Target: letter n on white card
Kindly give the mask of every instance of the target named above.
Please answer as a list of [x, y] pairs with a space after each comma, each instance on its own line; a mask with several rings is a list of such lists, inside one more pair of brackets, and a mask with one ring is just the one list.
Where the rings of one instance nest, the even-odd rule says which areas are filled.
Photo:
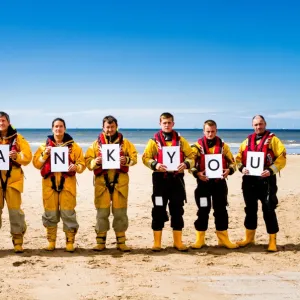
[[120, 145], [118, 144], [103, 144], [101, 149], [102, 159], [102, 165], [103, 169], [120, 169]]
[[51, 150], [51, 158], [50, 156], [51, 162], [51, 172], [67, 172], [69, 167], [69, 151], [68, 147], [52, 147]]
[[222, 178], [223, 169], [222, 162], [222, 154], [205, 154], [205, 173], [208, 178]]
[[177, 170], [180, 163], [180, 147], [178, 146], [164, 146], [162, 147], [163, 151], [163, 164], [168, 167], [167, 168], [168, 171], [175, 171]]
[[264, 152], [262, 152], [248, 151], [247, 154], [246, 168], [249, 172], [249, 175], [256, 176], [260, 176], [264, 169]]
[[9, 145], [0, 145], [0, 170], [9, 170]]

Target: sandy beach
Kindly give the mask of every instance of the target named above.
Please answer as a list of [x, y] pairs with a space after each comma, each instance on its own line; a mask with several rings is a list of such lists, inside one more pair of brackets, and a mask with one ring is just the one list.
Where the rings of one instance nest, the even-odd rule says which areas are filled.
[[[24, 242], [25, 253], [17, 255], [13, 253], [9, 229], [8, 211], [5, 206], [3, 214], [3, 226], [0, 232], [0, 299], [128, 299], [273, 299], [299, 299], [300, 287], [299, 265], [300, 235], [299, 213], [300, 209], [300, 186], [299, 182], [300, 166], [300, 156], [288, 156], [287, 166], [278, 177], [279, 197], [279, 205], [277, 212], [280, 229], [277, 237], [278, 253], [266, 253], [268, 239], [259, 204], [259, 221], [255, 246], [234, 250], [230, 250], [218, 247], [212, 213], [207, 234], [207, 246], [200, 250], [190, 250], [186, 253], [180, 253], [172, 248], [172, 232], [168, 222], [163, 233], [163, 245], [166, 249], [159, 253], [153, 253], [150, 249], [152, 245], [151, 214], [151, 170], [142, 165], [141, 156], [137, 165], [130, 169], [129, 217], [130, 223], [127, 234], [129, 246], [133, 246], [133, 252], [124, 254], [116, 250], [114, 233], [111, 229], [108, 235], [107, 250], [100, 253], [91, 250], [95, 243], [95, 234], [94, 230], [96, 213], [93, 202], [93, 173], [87, 170], [82, 174], [77, 176], [78, 183], [77, 214], [80, 227], [76, 239], [77, 251], [72, 254], [64, 251], [65, 239], [60, 221], [57, 245], [58, 249], [50, 253], [41, 249], [47, 242], [41, 218], [43, 211], [41, 192], [41, 178], [38, 171], [31, 165], [24, 167], [25, 177], [25, 190], [23, 194], [23, 206], [28, 227]], [[241, 190], [241, 174], [237, 172], [228, 179], [229, 193], [230, 238], [234, 241], [244, 237], [244, 205]], [[185, 208], [185, 228], [183, 234], [184, 242], [189, 244], [195, 240], [194, 223], [196, 208], [193, 195], [196, 184], [195, 179], [189, 174], [185, 174], [187, 201]]]

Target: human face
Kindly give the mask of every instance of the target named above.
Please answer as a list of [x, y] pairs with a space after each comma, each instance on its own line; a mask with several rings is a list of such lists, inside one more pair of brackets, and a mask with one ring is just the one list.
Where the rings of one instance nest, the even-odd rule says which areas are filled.
[[162, 118], [160, 122], [160, 124], [162, 131], [167, 133], [172, 132], [174, 125], [175, 124], [172, 118]]
[[264, 133], [266, 129], [266, 123], [262, 118], [258, 117], [257, 117], [253, 119], [252, 124], [254, 130], [256, 134], [260, 135]]
[[111, 123], [105, 122], [103, 126], [103, 133], [104, 131], [105, 135], [110, 136], [114, 136], [116, 134], [117, 130], [117, 124], [114, 122]]
[[206, 138], [210, 140], [214, 139], [217, 133], [217, 129], [216, 126], [210, 126], [206, 124], [204, 127], [204, 128], [203, 132]]
[[9, 126], [11, 124], [8, 121], [5, 116], [1, 116], [3, 117], [0, 117], [0, 132], [6, 134]]
[[63, 122], [59, 121], [55, 121], [52, 128], [52, 131], [55, 137], [59, 138], [63, 137], [66, 129]]

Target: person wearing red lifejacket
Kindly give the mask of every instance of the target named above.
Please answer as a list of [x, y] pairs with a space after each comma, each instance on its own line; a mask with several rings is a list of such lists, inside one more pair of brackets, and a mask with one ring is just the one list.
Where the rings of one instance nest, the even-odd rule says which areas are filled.
[[[238, 248], [238, 245], [230, 241], [228, 235], [228, 214], [227, 210], [228, 200], [228, 189], [226, 181], [229, 175], [232, 175], [236, 170], [234, 158], [230, 150], [230, 148], [221, 138], [217, 136], [217, 125], [215, 121], [211, 120], [204, 121], [203, 130], [204, 136], [191, 146], [195, 154], [195, 167], [191, 169], [191, 172], [197, 180], [197, 187], [195, 190], [195, 199], [198, 210], [197, 215], [198, 217], [194, 223], [196, 231], [196, 242], [190, 246], [194, 249], [201, 249], [205, 244], [205, 234], [208, 228], [209, 213], [213, 206], [214, 213], [216, 232], [218, 239], [218, 245], [231, 249]], [[212, 179], [207, 176], [205, 166], [205, 154], [222, 154], [222, 165], [223, 171], [222, 178]]]
[[[8, 208], [10, 224], [10, 230], [15, 253], [23, 253], [23, 237], [26, 230], [25, 215], [21, 208], [22, 199], [21, 198], [21, 193], [23, 192], [24, 178], [22, 167], [27, 165], [31, 162], [32, 154], [29, 144], [22, 135], [18, 133], [16, 129], [14, 129], [10, 123], [10, 119], [8, 114], [1, 111], [0, 114], [0, 145], [9, 145], [9, 170], [0, 170], [0, 229], [2, 225], [2, 212], [6, 200], [6, 203]], [[0, 150], [0, 158], [1, 162], [5, 162], [5, 158], [2, 152]]]
[[[128, 228], [128, 218], [127, 214], [129, 183], [129, 178], [128, 174], [129, 168], [137, 163], [137, 152], [135, 146], [118, 131], [118, 124], [117, 119], [110, 115], [103, 118], [103, 131], [88, 149], [85, 155], [85, 162], [88, 169], [94, 172], [94, 201], [97, 211], [95, 232], [96, 230], [96, 246], [92, 249], [96, 251], [103, 251], [106, 247], [106, 240], [107, 232], [110, 228], [109, 217], [111, 209], [114, 217], [112, 225], [116, 235], [117, 249], [126, 252], [132, 250], [125, 243], [126, 238], [125, 233]], [[102, 149], [104, 144], [119, 144], [120, 148], [120, 169], [103, 169], [102, 158]]]
[[[187, 251], [188, 248], [182, 243], [182, 230], [184, 226], [184, 221], [183, 219], [184, 211], [183, 207], [186, 200], [186, 195], [184, 179], [184, 170], [194, 166], [194, 157], [193, 152], [188, 142], [173, 129], [174, 125], [174, 118], [172, 114], [166, 112], [161, 114], [159, 123], [161, 128], [148, 143], [144, 151], [142, 159], [144, 164], [153, 171], [152, 178], [153, 186], [152, 203], [153, 201], [152, 216], [152, 226], [154, 237], [154, 244], [152, 248], [153, 251], [161, 251], [161, 246], [162, 232], [165, 222], [169, 219], [167, 211], [167, 204], [169, 207], [169, 211], [171, 219], [171, 225], [173, 232], [174, 247], [180, 251]], [[180, 146], [180, 161], [176, 171], [168, 171], [167, 166], [163, 164], [163, 147]]]
[[[266, 122], [263, 116], [257, 115], [252, 118], [252, 126], [254, 130], [253, 134], [249, 135], [247, 139], [243, 141], [239, 149], [236, 159], [237, 169], [243, 174], [242, 187], [246, 214], [244, 224], [246, 231], [246, 236], [244, 240], [236, 242], [241, 246], [245, 246], [249, 244], [254, 244], [255, 240], [255, 234], [257, 226], [257, 222], [258, 200], [261, 200], [263, 215], [267, 231], [269, 235], [269, 242], [268, 251], [273, 252], [277, 252], [276, 235], [279, 230], [277, 218], [275, 210], [278, 204], [277, 191], [277, 185], [276, 174], [286, 166], [286, 151], [285, 147], [278, 137], [266, 129]], [[260, 176], [249, 176], [249, 171], [246, 167], [247, 157], [247, 151], [264, 152], [264, 169]]]
[[[82, 173], [85, 169], [85, 165], [83, 152], [81, 148], [66, 131], [66, 125], [64, 120], [60, 118], [55, 118], [52, 123], [52, 129], [53, 135], [48, 136], [45, 144], [42, 144], [35, 153], [33, 159], [33, 165], [40, 170], [42, 178], [43, 202], [45, 211], [42, 217], [43, 224], [47, 231], [48, 244], [44, 249], [48, 251], [53, 251], [56, 245], [57, 229], [57, 225], [61, 218], [63, 222], [63, 227], [66, 237], [66, 251], [71, 252], [75, 250], [74, 246], [75, 236], [78, 230], [79, 226], [77, 221], [75, 209], [76, 205], [76, 173]], [[51, 152], [54, 147], [68, 147], [69, 157], [69, 166], [67, 172], [51, 172]]]

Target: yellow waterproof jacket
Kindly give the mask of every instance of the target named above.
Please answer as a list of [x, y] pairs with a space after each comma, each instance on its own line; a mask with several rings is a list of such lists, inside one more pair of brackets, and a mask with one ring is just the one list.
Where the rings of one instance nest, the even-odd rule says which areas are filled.
[[[10, 139], [16, 136], [17, 158], [13, 161], [18, 164], [24, 166], [28, 165], [31, 161], [32, 157], [32, 153], [29, 144], [22, 135], [18, 133], [14, 130], [8, 132], [14, 134], [4, 138], [0, 138], [0, 144], [5, 145], [10, 144]], [[24, 175], [23, 171], [21, 167], [14, 164], [12, 164], [12, 168], [10, 176], [7, 180], [7, 186], [15, 189], [22, 193], [23, 191], [24, 179]], [[6, 181], [6, 177], [7, 171], [2, 169], [1, 175], [4, 182]], [[1, 186], [1, 180], [0, 183]]]
[[[98, 140], [95, 140], [91, 146], [87, 150], [85, 156], [85, 162], [88, 169], [92, 171], [101, 167], [96, 164], [95, 159], [97, 158], [99, 151], [101, 151], [99, 147]], [[128, 140], [125, 137], [123, 140], [122, 148], [124, 155], [127, 159], [128, 164], [124, 165], [130, 167], [137, 163], [137, 152], [135, 146]], [[125, 199], [129, 198], [128, 197], [128, 190], [129, 178], [128, 173], [120, 173], [119, 176], [118, 181], [115, 185], [115, 190], [122, 194]], [[103, 174], [95, 177], [94, 179], [95, 189], [95, 193], [96, 197], [100, 197], [107, 188], [105, 179]], [[113, 182], [116, 172], [115, 168], [107, 170], [109, 182]], [[117, 144], [119, 141], [117, 138], [113, 143]]]
[[[86, 169], [85, 164], [83, 152], [81, 147], [77, 143], [73, 142], [70, 153], [70, 158], [76, 166], [76, 173], [81, 173]], [[33, 157], [33, 164], [36, 168], [41, 170], [46, 161], [50, 156], [45, 153], [46, 144], [44, 142], [38, 149], [35, 153]], [[42, 182], [43, 192], [43, 199], [45, 200], [51, 197], [55, 191], [52, 188], [51, 176], [50, 176], [45, 179], [43, 178]], [[76, 176], [69, 176], [65, 178], [65, 182], [63, 188], [63, 190], [69, 191], [73, 196], [76, 196]], [[62, 175], [62, 172], [54, 172], [56, 186], [59, 186]], [[66, 146], [63, 144], [59, 146]]]
[[[273, 136], [269, 144], [269, 148], [273, 151], [275, 158], [275, 159], [272, 165], [268, 167], [268, 168], [272, 170], [273, 174], [275, 174], [285, 167], [286, 163], [286, 151], [285, 147], [278, 137], [274, 136]], [[248, 144], [248, 138], [244, 140], [240, 146], [238, 153], [236, 157], [236, 163], [238, 170], [242, 171], [243, 167], [245, 167], [243, 164], [242, 159], [242, 155]], [[257, 144], [261, 141], [259, 140], [258, 139]]]
[[[148, 142], [143, 154], [142, 158], [143, 164], [152, 170], [157, 171], [152, 169], [152, 164], [155, 160], [156, 155], [157, 157], [158, 151], [158, 146], [155, 140], [151, 139]], [[192, 149], [186, 139], [181, 136], [180, 137], [180, 148], [181, 150], [184, 154], [184, 162], [186, 162], [189, 166], [191, 169], [194, 165], [194, 154]], [[166, 141], [166, 145], [168, 146], [172, 146], [172, 141]], [[181, 171], [182, 174], [185, 171]]]
[[[232, 175], [236, 170], [236, 166], [234, 158], [229, 146], [227, 143], [223, 143], [223, 147], [222, 154], [225, 158], [228, 164], [228, 169], [230, 169], [230, 173], [228, 174]], [[203, 150], [201, 145], [197, 142], [192, 145], [192, 147], [195, 157], [195, 164], [196, 166], [196, 162], [200, 159], [201, 155], [205, 155]], [[196, 167], [191, 168], [190, 173], [192, 173], [196, 178], [196, 175], [199, 171]], [[210, 154], [214, 154], [215, 148], [215, 146], [214, 146], [210, 148], [209, 149]]]

